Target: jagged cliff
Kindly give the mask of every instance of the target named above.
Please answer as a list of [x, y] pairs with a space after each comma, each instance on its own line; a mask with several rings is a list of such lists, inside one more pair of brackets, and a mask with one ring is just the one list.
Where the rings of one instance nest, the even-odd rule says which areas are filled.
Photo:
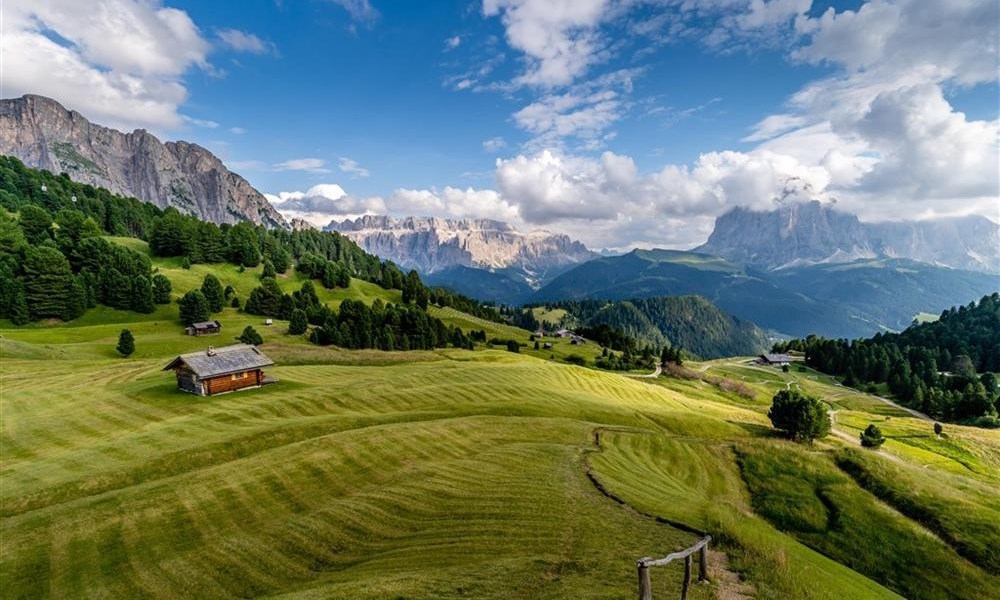
[[905, 258], [946, 267], [994, 273], [1000, 273], [1000, 225], [980, 216], [971, 216], [920, 221], [862, 222], [855, 216], [814, 201], [789, 204], [772, 211], [755, 211], [744, 208], [735, 208], [717, 218], [714, 230], [707, 242], [693, 251], [724, 257], [732, 261], [770, 269], [818, 263], [839, 263], [872, 258]]
[[164, 143], [142, 128], [128, 134], [92, 123], [81, 114], [67, 109], [54, 100], [40, 96], [27, 95], [19, 98], [0, 100], [0, 154], [15, 156], [27, 165], [56, 173], [65, 172], [75, 181], [107, 188], [117, 193], [138, 198], [163, 208], [172, 206], [183, 212], [217, 223], [248, 221], [272, 227], [287, 227], [285, 220], [270, 204], [265, 197], [240, 176], [229, 171], [215, 155], [198, 145], [180, 141]]
[[396, 218], [370, 215], [340, 222], [333, 222], [325, 229], [339, 232], [359, 244], [369, 252], [395, 262], [405, 268], [413, 268], [428, 274], [459, 266], [521, 274], [525, 281], [535, 284], [553, 276], [567, 267], [591, 259], [596, 255], [579, 242], [574, 241], [565, 235], [542, 231], [522, 233], [505, 223], [488, 219], [464, 220], [417, 217]]

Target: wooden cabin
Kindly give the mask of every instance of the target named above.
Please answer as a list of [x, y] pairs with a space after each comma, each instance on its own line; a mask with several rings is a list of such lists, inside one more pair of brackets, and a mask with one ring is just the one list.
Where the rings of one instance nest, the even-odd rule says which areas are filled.
[[779, 354], [767, 353], [759, 355], [757, 362], [761, 364], [773, 366], [784, 366], [792, 362], [792, 357], [786, 354]]
[[276, 379], [265, 377], [261, 368], [275, 364], [255, 346], [242, 344], [219, 348], [209, 347], [207, 350], [180, 355], [164, 367], [164, 371], [171, 370], [175, 372], [178, 389], [201, 396], [207, 396], [261, 386], [270, 383], [275, 383]]
[[220, 334], [222, 326], [220, 322], [216, 320], [212, 321], [196, 322], [185, 328], [185, 332], [189, 335], [200, 336], [205, 335]]

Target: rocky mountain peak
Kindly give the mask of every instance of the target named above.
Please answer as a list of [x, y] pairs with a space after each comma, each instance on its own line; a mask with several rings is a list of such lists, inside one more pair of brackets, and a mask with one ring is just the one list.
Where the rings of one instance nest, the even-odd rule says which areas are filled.
[[907, 258], [941, 266], [994, 273], [1000, 273], [1000, 225], [981, 216], [915, 221], [863, 222], [854, 215], [840, 211], [828, 204], [813, 201], [787, 204], [770, 211], [757, 211], [737, 206], [716, 219], [715, 227], [707, 242], [693, 251], [721, 256], [731, 261], [771, 269], [807, 264], [848, 262], [865, 258]]
[[248, 221], [272, 227], [287, 227], [285, 220], [249, 182], [228, 170], [219, 158], [199, 145], [182, 141], [161, 142], [157, 137], [142, 128], [126, 133], [92, 123], [77, 111], [69, 110], [54, 100], [39, 95], [27, 95], [17, 98], [0, 100], [0, 153], [16, 157], [29, 166], [48, 170], [55, 173], [65, 172], [75, 181], [102, 187], [123, 195], [133, 196], [163, 208], [172, 206], [183, 212], [217, 223]]
[[433, 273], [458, 266], [490, 270], [508, 270], [533, 285], [572, 265], [591, 259], [596, 255], [579, 242], [564, 235], [545, 232], [521, 233], [508, 223], [487, 219], [445, 219], [433, 217], [395, 217], [379, 215], [368, 215], [330, 223], [325, 230], [338, 232], [359, 244], [369, 252], [395, 262], [405, 268], [413, 268], [425, 273]]

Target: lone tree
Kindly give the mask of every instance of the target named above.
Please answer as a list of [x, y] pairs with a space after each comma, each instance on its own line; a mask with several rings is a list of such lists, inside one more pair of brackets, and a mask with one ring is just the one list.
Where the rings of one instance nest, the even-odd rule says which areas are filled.
[[256, 346], [263, 343], [263, 338], [253, 327], [248, 325], [237, 339], [243, 343]]
[[862, 446], [870, 448], [878, 448], [886, 441], [880, 429], [874, 424], [869, 424], [860, 436], [860, 441]]
[[292, 311], [289, 323], [288, 333], [292, 335], [302, 335], [307, 329], [308, 324], [307, 315], [305, 311], [301, 309], [296, 309]]
[[134, 337], [130, 330], [124, 328], [120, 333], [116, 349], [119, 354], [124, 357], [127, 357], [134, 353], [135, 350]]
[[179, 309], [181, 322], [186, 325], [190, 325], [193, 323], [208, 320], [210, 315], [208, 302], [203, 293], [199, 290], [193, 290], [186, 293], [179, 301], [180, 308]]
[[224, 305], [224, 290], [218, 278], [212, 274], [207, 274], [204, 279], [201, 287], [201, 291], [208, 303], [209, 309], [213, 314], [221, 311]]
[[937, 422], [935, 422], [933, 427], [935, 435], [939, 436], [942, 434], [943, 430], [941, 423]]
[[831, 425], [829, 417], [824, 406], [820, 401], [797, 390], [787, 389], [778, 392], [773, 398], [773, 403], [768, 415], [775, 428], [783, 432], [786, 437], [801, 442], [806, 441], [811, 442], [815, 439], [824, 437], [830, 431]]

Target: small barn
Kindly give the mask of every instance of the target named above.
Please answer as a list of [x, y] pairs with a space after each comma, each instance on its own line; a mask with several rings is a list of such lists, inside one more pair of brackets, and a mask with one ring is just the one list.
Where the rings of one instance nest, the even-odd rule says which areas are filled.
[[215, 349], [210, 346], [207, 350], [180, 355], [164, 367], [163, 371], [174, 370], [176, 377], [178, 389], [201, 396], [205, 396], [257, 387], [278, 381], [265, 376], [261, 368], [275, 364], [255, 346], [243, 344], [238, 344]]
[[788, 365], [793, 359], [787, 354], [777, 354], [767, 353], [765, 354], [761, 354], [756, 361], [760, 364], [774, 366], [781, 366]]
[[220, 334], [222, 326], [220, 322], [216, 320], [212, 321], [196, 322], [185, 328], [185, 332], [189, 335], [200, 336], [205, 335]]

